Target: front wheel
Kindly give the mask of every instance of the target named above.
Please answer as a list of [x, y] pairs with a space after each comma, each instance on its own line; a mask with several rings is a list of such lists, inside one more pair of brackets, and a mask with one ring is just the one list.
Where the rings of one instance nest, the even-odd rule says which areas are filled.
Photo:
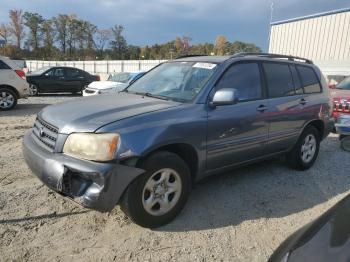
[[182, 210], [188, 198], [191, 186], [190, 172], [188, 167], [184, 161], [177, 155], [170, 152], [162, 151], [154, 154], [142, 161], [138, 167], [147, 171], [131, 183], [124, 194], [121, 204], [121, 208], [132, 221], [141, 226], [151, 228], [159, 227], [168, 223], [174, 219]]
[[314, 163], [317, 158], [319, 152], [320, 144], [320, 134], [318, 130], [312, 126], [308, 126], [303, 132], [299, 138], [297, 142], [291, 151], [287, 155], [287, 161], [292, 168], [299, 170], [306, 170], [310, 168]]

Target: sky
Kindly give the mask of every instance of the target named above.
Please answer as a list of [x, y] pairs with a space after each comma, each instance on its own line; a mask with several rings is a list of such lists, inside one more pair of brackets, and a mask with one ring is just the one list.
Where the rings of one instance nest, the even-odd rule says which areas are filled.
[[[0, 0], [0, 22], [8, 22], [8, 10], [13, 9], [23, 9], [23, 11], [36, 12], [46, 18], [50, 18], [60, 13], [76, 14], [81, 18], [87, 20], [101, 28], [108, 28], [116, 24], [123, 25], [125, 29], [124, 36], [129, 44], [144, 46], [171, 41], [177, 36], [187, 35], [192, 38], [192, 43], [214, 42], [217, 35], [225, 35], [229, 41], [242, 41], [256, 44], [265, 51], [268, 49], [268, 40], [271, 9], [271, 0], [159, 0], [27, 0]], [[272, 21], [278, 21], [338, 9], [350, 7], [350, 0], [274, 0]]]

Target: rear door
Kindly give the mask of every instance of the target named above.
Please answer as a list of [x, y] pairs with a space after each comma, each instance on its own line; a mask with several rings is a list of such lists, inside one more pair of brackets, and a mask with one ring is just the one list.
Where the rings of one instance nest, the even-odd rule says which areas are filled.
[[268, 115], [269, 129], [269, 140], [266, 149], [266, 154], [276, 153], [290, 148], [296, 141], [307, 118], [304, 110], [305, 106], [303, 102], [304, 98], [303, 91], [301, 87], [297, 72], [294, 65], [289, 63], [275, 62], [265, 62], [262, 64], [264, 73], [266, 86], [269, 99], [269, 111]]
[[218, 106], [213, 109], [209, 109], [208, 114], [207, 145], [207, 170], [213, 170], [234, 165], [260, 157], [263, 155], [264, 150], [268, 135], [268, 125], [266, 117], [267, 102], [263, 91], [259, 64], [255, 62], [240, 62], [233, 65], [225, 72], [213, 89], [218, 90], [224, 88], [231, 88], [237, 90], [239, 97], [239, 103], [232, 105]]
[[65, 68], [65, 84], [66, 92], [73, 92], [71, 93], [80, 92], [82, 89], [82, 84], [84, 81], [84, 77], [81, 71], [81, 70], [74, 68]]

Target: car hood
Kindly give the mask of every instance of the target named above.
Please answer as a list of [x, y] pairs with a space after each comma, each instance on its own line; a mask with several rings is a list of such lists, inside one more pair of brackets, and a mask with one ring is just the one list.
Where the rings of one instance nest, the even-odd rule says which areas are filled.
[[180, 103], [171, 101], [167, 101], [149, 97], [144, 97], [139, 95], [123, 93], [117, 93], [115, 94], [110, 94], [81, 98], [77, 100], [71, 101], [49, 106], [43, 109], [38, 115], [43, 120], [59, 129], [59, 133], [68, 134], [75, 132], [94, 132], [101, 127], [110, 123], [138, 115], [148, 113], [173, 107], [180, 105]]
[[127, 87], [127, 84], [123, 83], [116, 82], [110, 81], [94, 81], [87, 86], [90, 88], [91, 88], [99, 90], [107, 89], [112, 88], [122, 88], [120, 89]]
[[[317, 219], [302, 228], [293, 234], [274, 252], [269, 261], [287, 261], [291, 262], [296, 261], [349, 261], [350, 257], [350, 226], [349, 222], [350, 212], [350, 195], [346, 197]], [[283, 260], [287, 253], [289, 253], [289, 260]]]
[[341, 98], [346, 99], [350, 99], [350, 90], [333, 89], [330, 93], [332, 98], [336, 98], [341, 99]]

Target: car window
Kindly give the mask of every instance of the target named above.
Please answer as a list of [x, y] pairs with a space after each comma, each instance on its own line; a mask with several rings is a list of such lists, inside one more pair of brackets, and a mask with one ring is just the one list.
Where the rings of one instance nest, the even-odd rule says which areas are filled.
[[1, 60], [0, 61], [0, 69], [11, 69], [6, 63]]
[[302, 84], [304, 89], [304, 92], [307, 93], [317, 93], [321, 92], [321, 88], [316, 74], [312, 68], [303, 66], [297, 66], [297, 69], [300, 75]]
[[294, 95], [295, 93], [292, 75], [288, 64], [274, 63], [263, 63], [263, 67], [265, 72], [268, 91], [269, 97], [273, 98]]
[[184, 62], [177, 61], [173, 62], [169, 62], [161, 64], [130, 85], [125, 91], [127, 92], [142, 93], [146, 93], [149, 95], [154, 95], [161, 96], [165, 98], [183, 102], [188, 102], [194, 99], [199, 93], [216, 70], [218, 64], [203, 62]]
[[64, 76], [64, 73], [63, 68], [58, 68], [56, 69], [55, 70], [55, 74], [54, 72], [55, 77], [60, 77]]
[[67, 68], [66, 71], [66, 76], [69, 77], [77, 77], [81, 75], [80, 71], [79, 69], [75, 69]]
[[348, 77], [346, 78], [335, 87], [338, 89], [350, 90], [350, 77]]
[[296, 94], [303, 94], [304, 91], [303, 90], [298, 73], [295, 67], [296, 66], [290, 66], [290, 68], [292, 75], [295, 88]]
[[254, 62], [250, 63], [244, 63], [236, 64], [229, 68], [224, 74], [216, 86], [217, 90], [225, 88], [231, 88], [237, 91], [239, 101], [243, 101], [254, 100], [262, 98], [262, 93], [260, 73], [258, 64]]

